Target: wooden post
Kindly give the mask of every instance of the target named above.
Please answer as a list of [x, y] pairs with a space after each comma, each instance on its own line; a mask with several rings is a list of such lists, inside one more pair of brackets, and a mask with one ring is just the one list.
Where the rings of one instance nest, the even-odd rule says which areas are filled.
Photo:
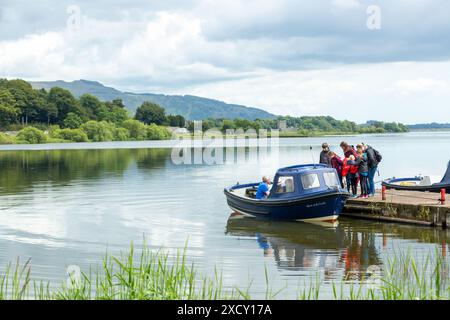
[[382, 186], [382, 200], [385, 201], [386, 201], [387, 197], [386, 199], [386, 193], [387, 189], [386, 186]]
[[441, 190], [441, 198], [440, 200], [442, 205], [444, 205], [446, 202], [446, 189], [444, 188], [442, 189]]

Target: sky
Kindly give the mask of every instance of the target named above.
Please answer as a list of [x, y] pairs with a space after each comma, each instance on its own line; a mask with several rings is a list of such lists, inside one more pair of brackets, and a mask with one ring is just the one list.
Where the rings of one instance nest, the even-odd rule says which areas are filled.
[[372, 119], [407, 123], [450, 122], [450, 1], [446, 0], [326, 0], [304, 1], [282, 0], [127, 0], [106, 1], [68, 0], [51, 1], [0, 0], [0, 77], [30, 80], [95, 80], [124, 91], [175, 94], [192, 94], [264, 109], [275, 114], [296, 116], [323, 115], [360, 122]]

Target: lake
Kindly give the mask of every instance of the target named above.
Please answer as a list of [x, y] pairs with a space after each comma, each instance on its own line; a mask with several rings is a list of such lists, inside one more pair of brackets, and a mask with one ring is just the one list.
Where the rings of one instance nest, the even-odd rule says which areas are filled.
[[383, 267], [394, 252], [411, 250], [419, 259], [430, 253], [446, 255], [448, 249], [449, 231], [428, 228], [341, 218], [338, 226], [323, 226], [303, 223], [265, 222], [248, 219], [229, 219], [231, 212], [226, 203], [222, 188], [236, 183], [259, 181], [263, 174], [273, 176], [277, 167], [311, 162], [318, 159], [321, 143], [327, 141], [336, 152], [341, 139], [356, 144], [363, 141], [373, 146], [383, 154], [383, 160], [377, 181], [393, 176], [410, 176], [418, 174], [443, 175], [450, 157], [450, 132], [415, 133], [338, 137], [280, 139], [277, 161], [272, 162], [270, 156], [260, 163], [192, 164], [175, 164], [171, 158], [174, 141], [19, 146], [0, 146], [0, 271], [19, 257], [21, 261], [32, 260], [32, 275], [34, 279], [49, 280], [56, 287], [67, 278], [66, 270], [69, 265], [76, 265], [88, 271], [90, 266], [96, 266], [107, 251], [116, 254], [128, 249], [132, 241], [138, 248], [145, 238], [151, 248], [183, 249], [187, 243], [187, 255], [205, 275], [213, 275], [215, 267], [222, 272], [225, 285], [244, 287], [251, 283], [252, 298], [264, 297], [266, 287], [265, 274], [267, 269], [273, 288], [288, 287], [280, 293], [279, 298], [295, 298], [299, 288], [319, 274], [324, 289], [329, 290], [332, 283], [358, 283], [371, 266]]

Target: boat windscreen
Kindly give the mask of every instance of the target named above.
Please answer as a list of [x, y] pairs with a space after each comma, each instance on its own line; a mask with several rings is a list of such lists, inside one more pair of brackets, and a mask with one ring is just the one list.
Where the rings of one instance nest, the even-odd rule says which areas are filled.
[[442, 183], [450, 184], [450, 162], [449, 162], [446, 173], [445, 174], [441, 182]]

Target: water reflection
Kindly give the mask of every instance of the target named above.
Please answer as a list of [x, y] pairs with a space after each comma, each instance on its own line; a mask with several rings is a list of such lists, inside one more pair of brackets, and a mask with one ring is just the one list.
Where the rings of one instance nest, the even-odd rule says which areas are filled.
[[135, 149], [131, 150], [121, 149], [111, 150], [64, 150], [42, 151], [9, 151], [0, 153], [0, 167], [2, 171], [0, 178], [0, 188], [2, 194], [13, 194], [30, 190], [34, 186], [44, 185], [48, 186], [67, 185], [78, 180], [93, 180], [108, 176], [118, 176], [123, 174], [133, 163], [137, 164], [138, 168], [147, 169], [164, 167], [169, 160], [170, 149]]
[[[281, 288], [286, 280], [295, 288], [300, 280], [320, 272], [329, 281], [361, 279], [370, 265], [383, 266], [395, 250], [412, 250], [417, 256], [424, 257], [438, 248], [444, 256], [448, 251], [449, 231], [364, 221], [340, 219], [339, 226], [321, 226], [297, 223], [265, 222], [251, 220], [227, 221], [230, 213], [222, 189], [237, 182], [256, 181], [264, 174], [272, 175], [278, 167], [311, 161], [309, 145], [320, 146], [322, 138], [307, 139], [285, 139], [281, 141], [279, 164], [270, 162], [256, 166], [252, 164], [205, 165], [177, 166], [170, 159], [171, 150], [157, 147], [144, 149], [60, 150], [26, 151], [0, 151], [0, 270], [20, 255], [22, 261], [32, 258], [34, 276], [57, 282], [64, 278], [66, 266], [74, 264], [87, 268], [98, 262], [107, 250], [116, 253], [127, 249], [132, 241], [137, 245], [145, 238], [152, 248], [183, 249], [188, 240], [187, 254], [206, 274], [213, 275], [216, 267], [223, 272], [225, 285], [248, 284], [248, 278], [254, 279], [255, 290], [264, 294], [266, 287], [264, 274], [266, 267], [271, 279], [277, 279]], [[397, 149], [410, 154], [419, 148], [427, 155], [435, 149], [438, 141], [443, 146], [448, 139], [448, 135], [442, 138], [422, 139], [407, 136], [393, 137], [372, 137], [363, 139], [382, 150], [385, 157], [381, 172], [385, 176], [399, 174], [398, 163], [393, 157]], [[440, 162], [447, 163], [447, 152], [440, 152], [428, 167], [442, 169]], [[342, 138], [329, 138], [329, 142], [336, 146]], [[416, 172], [414, 163], [402, 169]], [[428, 164], [431, 159], [422, 159]], [[415, 158], [417, 164], [423, 160]]]
[[445, 258], [447, 250], [449, 231], [412, 227], [404, 225], [386, 224], [364, 221], [342, 219], [338, 225], [320, 225], [307, 223], [275, 222], [246, 218], [233, 213], [228, 220], [226, 230], [227, 236], [253, 238], [265, 257], [272, 257], [280, 271], [287, 271], [291, 274], [308, 270], [313, 271], [322, 270], [325, 282], [338, 279], [345, 281], [361, 280], [366, 278], [369, 268], [378, 267], [383, 270], [383, 251], [387, 251], [391, 246], [389, 242], [399, 239], [419, 239], [424, 242], [441, 244], [441, 253]]

